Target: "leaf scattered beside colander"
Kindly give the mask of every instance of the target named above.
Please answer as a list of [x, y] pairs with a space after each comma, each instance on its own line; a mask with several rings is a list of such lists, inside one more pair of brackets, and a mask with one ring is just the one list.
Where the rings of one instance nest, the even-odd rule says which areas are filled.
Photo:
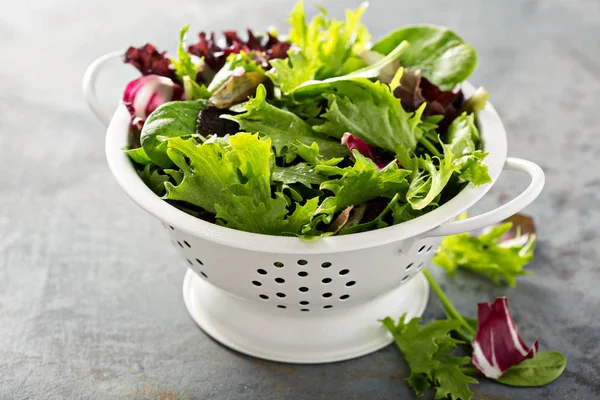
[[485, 104], [488, 93], [482, 88], [466, 100], [459, 85], [474, 71], [477, 61], [475, 50], [447, 28], [427, 25], [401, 27], [369, 47], [370, 33], [359, 20], [367, 5], [346, 13], [345, 21], [334, 20], [323, 10], [308, 23], [301, 1], [294, 7], [289, 20], [291, 27], [285, 39], [273, 31], [261, 36], [248, 30], [247, 38], [226, 30], [222, 38], [201, 31], [197, 42], [185, 47], [186, 26], [181, 30], [177, 56], [171, 59], [151, 45], [128, 49], [124, 58], [144, 75], [128, 84], [123, 99], [131, 114], [132, 136], [128, 153], [146, 184], [158, 195], [175, 206], [195, 216], [230, 228], [257, 233], [313, 238], [376, 229], [400, 223], [431, 211], [459, 193], [467, 184], [480, 185], [490, 181], [475, 117]]

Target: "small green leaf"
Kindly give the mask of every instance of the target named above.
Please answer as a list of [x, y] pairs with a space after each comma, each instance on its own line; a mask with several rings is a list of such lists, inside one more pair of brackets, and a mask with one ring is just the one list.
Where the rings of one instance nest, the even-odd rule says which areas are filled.
[[152, 163], [152, 161], [147, 155], [142, 147], [138, 147], [140, 148], [130, 149], [125, 149], [124, 152], [129, 156], [131, 160], [137, 164], [143, 165], [147, 165]]
[[562, 374], [566, 367], [566, 358], [562, 353], [553, 351], [537, 352], [534, 358], [525, 360], [506, 371], [497, 381], [498, 382], [509, 386], [528, 387], [532, 387], [543, 386], [554, 381]]

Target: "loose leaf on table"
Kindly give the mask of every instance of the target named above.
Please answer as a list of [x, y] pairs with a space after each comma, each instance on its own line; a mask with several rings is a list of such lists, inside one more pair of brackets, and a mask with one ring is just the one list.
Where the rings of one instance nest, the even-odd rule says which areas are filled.
[[185, 37], [189, 28], [189, 25], [184, 25], [181, 29], [177, 53], [179, 58], [171, 58], [171, 62], [174, 67], [176, 76], [183, 85], [186, 100], [196, 100], [202, 98], [208, 98], [210, 94], [204, 85], [197, 84], [198, 72], [201, 67], [201, 62], [199, 65], [195, 65], [192, 60], [191, 55], [185, 50]]
[[299, 48], [288, 51], [288, 58], [284, 60], [270, 60], [273, 69], [269, 74], [272, 80], [286, 93], [291, 91], [296, 87], [306, 81], [316, 79], [320, 80], [349, 73], [361, 68], [365, 65], [358, 54], [365, 50], [370, 38], [369, 34], [365, 26], [360, 23], [360, 18], [366, 8], [366, 3], [354, 11], [346, 10], [346, 22], [330, 19], [322, 8], [319, 14], [313, 18], [311, 22], [307, 23], [302, 0], [294, 8], [290, 16], [289, 22], [291, 26], [288, 39]]
[[443, 239], [437, 254], [433, 259], [434, 263], [442, 267], [451, 275], [460, 268], [487, 276], [498, 286], [503, 279], [511, 287], [516, 286], [516, 278], [521, 275], [530, 275], [534, 273], [523, 269], [533, 258], [535, 243], [535, 234], [530, 234], [527, 241], [524, 245], [518, 241], [508, 247], [502, 247], [502, 237], [512, 229], [512, 222], [495, 226], [479, 236], [474, 236], [468, 233], [464, 233], [448, 236]]
[[404, 314], [396, 324], [389, 316], [382, 321], [385, 328], [389, 330], [393, 336], [396, 344], [410, 368], [411, 374], [407, 381], [417, 396], [422, 396], [430, 387], [436, 391], [435, 399], [471, 400], [473, 394], [469, 388], [469, 384], [478, 382], [473, 378], [466, 375], [461, 371], [461, 367], [468, 365], [470, 357], [455, 357], [450, 352], [463, 342], [452, 337], [450, 333], [459, 329], [460, 323], [454, 320], [439, 320], [420, 326], [421, 318], [414, 318], [406, 323]]
[[141, 132], [141, 144], [148, 157], [156, 164], [164, 168], [172, 167], [173, 163], [167, 154], [167, 138], [189, 136], [195, 134], [198, 115], [200, 111], [206, 104], [204, 101], [179, 101], [166, 103], [160, 106], [149, 116], [145, 122]]
[[478, 303], [478, 318], [477, 331], [472, 345], [473, 349], [472, 361], [474, 366], [488, 378], [499, 379], [510, 368], [517, 365], [526, 359], [532, 358], [537, 354], [538, 346], [537, 340], [529, 349], [520, 336], [516, 325], [508, 308], [508, 303], [506, 297], [498, 297], [492, 304], [484, 303]]
[[315, 126], [314, 129], [330, 136], [341, 138], [345, 132], [350, 132], [359, 137], [369, 144], [394, 152], [399, 147], [412, 151], [416, 148], [417, 142], [422, 133], [418, 125], [421, 121], [421, 114], [424, 106], [414, 113], [405, 112], [398, 99], [394, 97], [388, 85], [362, 78], [350, 78], [345, 80], [333, 81], [326, 81], [300, 87], [293, 92], [294, 98], [317, 98], [323, 96], [328, 100], [328, 108], [326, 113], [321, 116], [327, 120], [324, 124]]
[[270, 137], [276, 156], [285, 156], [288, 162], [296, 158], [295, 143], [299, 141], [308, 146], [317, 143], [321, 155], [328, 158], [342, 157], [348, 155], [348, 150], [339, 141], [331, 140], [313, 131], [310, 125], [294, 114], [266, 102], [266, 89], [261, 84], [257, 89], [255, 98], [244, 104], [246, 112], [238, 115], [225, 115], [221, 117], [237, 122], [243, 130], [250, 132], [257, 132], [263, 137]]
[[327, 190], [332, 192], [333, 196], [326, 198], [319, 207], [316, 214], [325, 214], [324, 222], [329, 223], [333, 214], [349, 206], [362, 204], [369, 200], [379, 197], [393, 198], [398, 193], [404, 193], [408, 186], [406, 177], [410, 172], [399, 168], [396, 163], [391, 163], [380, 171], [373, 161], [363, 156], [356, 149], [353, 154], [356, 160], [354, 165], [345, 169], [329, 166], [317, 166], [317, 171], [327, 174], [340, 174], [340, 178], [323, 182], [320, 186], [321, 190]]
[[562, 353], [554, 351], [544, 351], [536, 353], [535, 358], [527, 359], [518, 364], [511, 367], [499, 378], [495, 381], [509, 386], [528, 387], [532, 387], [543, 386], [552, 382], [558, 378], [562, 374], [566, 367], [566, 358]]
[[288, 216], [287, 201], [279, 191], [273, 199], [271, 192], [271, 177], [273, 166], [273, 156], [270, 139], [260, 140], [257, 135], [246, 133], [239, 133], [226, 139], [207, 141], [198, 147], [190, 140], [175, 138], [169, 140], [168, 154], [184, 174], [183, 182], [176, 186], [166, 182], [167, 199], [184, 201], [200, 207], [212, 213], [225, 225], [232, 228], [251, 232], [278, 235], [291, 235], [300, 234], [303, 226], [309, 222], [318, 205], [318, 198], [310, 199], [303, 205], [295, 202], [293, 212]]
[[450, 90], [457, 84], [467, 79], [477, 66], [477, 55], [475, 49], [452, 31], [445, 27], [430, 25], [415, 25], [401, 28], [391, 33], [373, 45], [372, 50], [383, 54], [387, 54], [403, 41], [407, 41], [411, 44], [403, 54], [401, 60], [402, 67], [421, 68], [424, 76], [444, 90]]

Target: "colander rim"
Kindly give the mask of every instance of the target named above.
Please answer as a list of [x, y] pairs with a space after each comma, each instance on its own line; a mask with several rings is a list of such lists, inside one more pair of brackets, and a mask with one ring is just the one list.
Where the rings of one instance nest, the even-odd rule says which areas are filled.
[[[489, 153], [486, 160], [492, 182], [478, 187], [469, 184], [455, 197], [436, 209], [422, 216], [403, 223], [371, 231], [347, 235], [326, 237], [318, 240], [309, 241], [294, 237], [275, 236], [239, 231], [202, 220], [186, 213], [169, 204], [151, 191], [140, 178], [128, 156], [121, 150], [127, 145], [129, 124], [129, 113], [124, 105], [119, 106], [112, 117], [106, 133], [105, 150], [108, 165], [117, 182], [129, 197], [142, 208], [169, 226], [199, 238], [223, 245], [252, 251], [283, 254], [322, 254], [352, 251], [384, 245], [422, 235], [454, 218], [480, 200], [496, 182], [502, 171], [507, 155], [507, 142], [506, 131], [498, 114], [489, 101], [484, 109], [477, 115], [485, 151]], [[468, 82], [463, 82], [462, 89], [467, 97], [475, 93], [475, 87]]]

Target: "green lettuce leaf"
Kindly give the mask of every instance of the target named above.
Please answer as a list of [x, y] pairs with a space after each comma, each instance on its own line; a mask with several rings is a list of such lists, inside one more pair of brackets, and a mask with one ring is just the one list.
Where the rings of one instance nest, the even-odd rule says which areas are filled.
[[401, 28], [389, 34], [373, 45], [371, 50], [376, 51], [385, 55], [392, 51], [402, 41], [407, 41], [411, 44], [401, 57], [401, 65], [406, 67], [421, 68], [423, 75], [443, 90], [450, 90], [457, 84], [467, 79], [473, 72], [477, 65], [477, 55], [475, 49], [452, 31], [445, 27], [430, 25], [415, 25]]
[[303, 2], [299, 1], [295, 6], [290, 16], [289, 22], [291, 26], [289, 34], [289, 40], [298, 47], [288, 52], [288, 58], [284, 60], [278, 59], [269, 61], [273, 68], [269, 74], [274, 83], [287, 93], [305, 81], [316, 79], [321, 80], [336, 76], [344, 75], [365, 66], [358, 54], [365, 50], [370, 38], [369, 34], [365, 26], [360, 23], [360, 19], [366, 8], [366, 2], [355, 11], [347, 10], [345, 22], [329, 18], [325, 10], [320, 9], [320, 13], [307, 23]]
[[243, 51], [237, 54], [230, 54], [227, 58], [225, 65], [217, 72], [211, 81], [207, 89], [209, 93], [213, 93], [218, 89], [231, 77], [236, 69], [243, 68], [245, 72], [257, 72], [265, 75], [264, 69], [259, 65], [257, 63], [251, 55]]
[[385, 328], [390, 331], [396, 344], [410, 368], [411, 374], [407, 381], [417, 396], [422, 396], [430, 387], [436, 390], [435, 399], [455, 399], [470, 400], [473, 394], [469, 388], [469, 384], [479, 382], [473, 378], [464, 374], [461, 367], [470, 365], [470, 357], [455, 357], [450, 352], [463, 342], [453, 338], [450, 333], [459, 329], [460, 325], [459, 321], [453, 320], [438, 320], [420, 326], [421, 318], [414, 318], [406, 323], [404, 314], [396, 324], [389, 316], [382, 321]]
[[323, 96], [328, 100], [328, 111], [322, 115], [326, 122], [313, 128], [317, 131], [333, 137], [340, 138], [344, 132], [350, 132], [359, 137], [372, 146], [380, 147], [395, 152], [398, 146], [413, 152], [422, 133], [419, 127], [424, 105], [414, 113], [408, 113], [403, 109], [399, 100], [393, 96], [388, 85], [362, 78], [351, 78], [346, 80], [324, 82], [299, 88], [294, 91], [294, 97], [301, 98], [311, 98]]
[[142, 146], [148, 157], [156, 164], [164, 168], [172, 167], [173, 163], [167, 154], [167, 139], [175, 137], [190, 136], [196, 133], [197, 118], [200, 111], [207, 105], [205, 101], [200, 100], [198, 101], [177, 101], [166, 103], [160, 106], [148, 117], [143, 126], [140, 137]]
[[331, 140], [318, 134], [305, 122], [293, 113], [278, 108], [266, 101], [266, 88], [262, 84], [257, 88], [256, 97], [243, 104], [247, 113], [236, 115], [225, 115], [221, 117], [237, 122], [243, 130], [250, 132], [257, 132], [263, 137], [270, 137], [276, 156], [285, 156], [288, 162], [293, 160], [296, 156], [296, 148], [294, 144], [298, 141], [308, 146], [317, 143], [321, 155], [327, 158], [343, 157], [348, 155], [348, 149], [338, 141]]
[[300, 234], [303, 226], [308, 223], [318, 206], [318, 198], [308, 200], [304, 205], [294, 203], [293, 212], [288, 216], [287, 200], [281, 192], [276, 193], [274, 199], [271, 194], [271, 176], [274, 165], [270, 139], [260, 140], [258, 136], [247, 133], [239, 133], [224, 140], [207, 141], [198, 147], [190, 140], [175, 138], [168, 140], [168, 154], [185, 176], [177, 187], [170, 183], [165, 184], [167, 192], [166, 199], [184, 201], [200, 207], [216, 215], [223, 225], [236, 229], [251, 232], [275, 235], [291, 235]]
[[281, 182], [288, 185], [295, 183], [300, 183], [308, 187], [309, 187], [313, 184], [319, 185], [328, 178], [318, 173], [315, 166], [304, 163], [299, 163], [288, 167], [275, 167], [272, 176], [272, 180], [275, 182]]
[[404, 194], [409, 186], [406, 177], [410, 172], [399, 168], [396, 163], [391, 163], [380, 171], [372, 160], [361, 155], [357, 150], [353, 152], [356, 161], [354, 165], [343, 169], [338, 167], [328, 166], [317, 166], [317, 171], [329, 174], [338, 173], [342, 177], [321, 183], [320, 189], [331, 191], [333, 196], [326, 198], [319, 207], [316, 214], [324, 214], [323, 222], [330, 223], [334, 213], [352, 205], [359, 205], [369, 200], [379, 197], [393, 198], [398, 193]]
[[160, 169], [153, 165], [147, 164], [143, 170], [139, 171], [139, 175], [144, 183], [158, 196], [163, 196], [165, 193], [165, 183], [169, 181], [169, 176], [162, 174]]
[[448, 236], [443, 239], [437, 254], [433, 259], [434, 263], [445, 269], [452, 276], [458, 268], [463, 269], [489, 277], [498, 286], [503, 279], [511, 287], [515, 287], [517, 277], [523, 275], [530, 275], [534, 273], [523, 269], [533, 258], [535, 246], [535, 235], [531, 234], [525, 244], [517, 243], [508, 247], [502, 246], [502, 236], [511, 230], [512, 223], [508, 222], [494, 227], [486, 233], [476, 236], [465, 233]]
[[318, 144], [314, 142], [309, 146], [299, 141], [295, 145], [296, 153], [304, 160], [309, 164], [315, 166], [319, 165], [330, 166], [334, 166], [338, 164], [345, 159], [343, 157], [326, 159], [320, 152]]
[[195, 65], [192, 60], [191, 55], [186, 51], [185, 44], [185, 37], [189, 28], [189, 25], [185, 25], [181, 28], [180, 33], [179, 42], [177, 52], [179, 58], [171, 58], [171, 62], [175, 69], [176, 76], [183, 82], [185, 97], [186, 100], [195, 100], [209, 97], [210, 93], [204, 85], [199, 85], [196, 81], [198, 71], [201, 65]]
[[140, 148], [130, 149], [125, 149], [124, 152], [129, 156], [131, 160], [137, 164], [143, 165], [147, 165], [152, 163], [152, 160], [148, 157], [146, 153], [142, 147], [138, 147]]

